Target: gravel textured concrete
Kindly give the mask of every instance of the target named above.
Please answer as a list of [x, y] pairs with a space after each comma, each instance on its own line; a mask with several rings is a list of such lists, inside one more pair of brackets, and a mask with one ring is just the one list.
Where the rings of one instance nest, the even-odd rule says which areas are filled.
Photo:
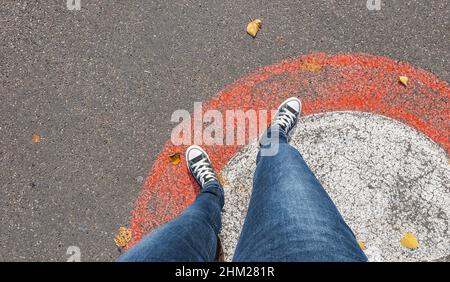
[[[256, 68], [287, 58], [318, 51], [335, 52], [366, 52], [402, 60], [432, 72], [444, 80], [449, 81], [448, 63], [450, 59], [448, 31], [450, 14], [449, 1], [384, 0], [381, 11], [368, 11], [365, 1], [278, 1], [155, 1], [81, 0], [81, 11], [68, 11], [65, 0], [25, 1], [3, 0], [0, 4], [0, 166], [0, 226], [0, 260], [29, 261], [41, 260], [65, 261], [68, 246], [80, 246], [82, 260], [113, 260], [120, 254], [112, 240], [119, 227], [128, 225], [133, 205], [148, 169], [174, 125], [169, 120], [174, 109], [192, 109], [192, 102], [205, 100], [238, 78]], [[249, 18], [263, 18], [263, 28], [255, 40], [246, 35], [245, 26]], [[40, 144], [32, 144], [31, 137], [35, 133], [42, 137]]]
[[[450, 173], [447, 162], [447, 153], [438, 145], [424, 135], [400, 122], [385, 117], [359, 112], [335, 112], [315, 115], [300, 119], [290, 143], [301, 152], [305, 160], [331, 197], [358, 239], [363, 241], [370, 261], [430, 261], [443, 259], [449, 255], [450, 233], [449, 229], [450, 207]], [[224, 178], [225, 202], [221, 235], [226, 259], [231, 260], [245, 217], [252, 188], [252, 176], [256, 168], [257, 142], [253, 142], [236, 155], [221, 172]], [[399, 241], [405, 233], [413, 233], [419, 240], [421, 247], [413, 251], [401, 246]]]

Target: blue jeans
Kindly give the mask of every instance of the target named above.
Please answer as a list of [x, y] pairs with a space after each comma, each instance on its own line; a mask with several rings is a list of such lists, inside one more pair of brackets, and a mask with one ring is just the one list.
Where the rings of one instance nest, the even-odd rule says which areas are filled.
[[[288, 144], [286, 136], [281, 131], [271, 128], [269, 134], [277, 135], [279, 139], [278, 154], [271, 156], [264, 156], [259, 152], [257, 158], [257, 167], [254, 177], [252, 193], [247, 214], [234, 256], [233, 261], [366, 261], [367, 259], [357, 242], [354, 235], [345, 222], [330, 198], [296, 149]], [[192, 205], [185, 210], [180, 216], [156, 229], [117, 259], [121, 261], [213, 261], [216, 255], [217, 239], [221, 225], [221, 212], [224, 202], [223, 187], [215, 181], [207, 183]]]

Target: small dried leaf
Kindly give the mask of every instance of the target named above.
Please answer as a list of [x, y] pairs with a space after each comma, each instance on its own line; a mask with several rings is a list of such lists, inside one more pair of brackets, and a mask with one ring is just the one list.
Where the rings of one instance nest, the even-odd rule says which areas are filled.
[[170, 162], [174, 165], [178, 165], [181, 162], [180, 153], [175, 153], [171, 155], [169, 155]]
[[310, 72], [315, 72], [313, 73], [320, 72], [322, 70], [322, 66], [319, 64], [311, 62], [305, 62], [302, 67], [306, 70]]
[[116, 245], [120, 248], [125, 248], [127, 244], [131, 241], [131, 230], [128, 229], [124, 227], [121, 227], [120, 226], [118, 235], [115, 236], [114, 241]]
[[33, 134], [32, 137], [32, 143], [36, 144], [39, 143], [40, 143], [41, 139], [41, 137], [37, 134]]
[[399, 82], [405, 86], [409, 85], [408, 84], [409, 78], [406, 76], [400, 76], [399, 78]]
[[418, 248], [419, 244], [417, 238], [411, 233], [406, 233], [400, 241], [401, 245], [409, 249], [414, 249]]
[[260, 19], [256, 19], [247, 24], [247, 33], [254, 38], [260, 29], [261, 29], [262, 25], [262, 21]]
[[366, 250], [366, 247], [363, 241], [359, 240], [357, 241], [360, 247], [363, 251]]
[[225, 183], [225, 178], [220, 174], [218, 174], [218, 180], [222, 187], [224, 186], [226, 182]]

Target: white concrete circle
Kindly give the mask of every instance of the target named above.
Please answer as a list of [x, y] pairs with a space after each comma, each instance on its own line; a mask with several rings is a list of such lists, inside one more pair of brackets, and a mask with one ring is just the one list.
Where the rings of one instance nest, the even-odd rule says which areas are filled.
[[[450, 177], [447, 153], [438, 145], [417, 130], [395, 120], [381, 116], [359, 112], [332, 112], [301, 118], [290, 143], [299, 150], [310, 167], [331, 197], [358, 239], [363, 241], [367, 248], [366, 253], [371, 261], [414, 261], [449, 260], [450, 254], [449, 216], [450, 212]], [[225, 201], [221, 234], [226, 260], [231, 260], [245, 216], [252, 187], [252, 178], [256, 165], [257, 144], [253, 142], [240, 151], [224, 168], [221, 172], [224, 179]], [[399, 242], [403, 235], [410, 232], [418, 238], [420, 246], [415, 250], [406, 249]]]

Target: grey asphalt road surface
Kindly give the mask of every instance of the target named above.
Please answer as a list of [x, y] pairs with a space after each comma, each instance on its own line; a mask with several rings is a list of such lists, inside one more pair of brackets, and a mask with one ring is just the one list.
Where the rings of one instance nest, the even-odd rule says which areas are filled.
[[[383, 0], [380, 11], [368, 11], [365, 0], [284, 1], [280, 0], [242, 1], [155, 1], [81, 0], [81, 11], [67, 10], [66, 0], [31, 1], [1, 0], [0, 8], [0, 261], [64, 261], [68, 259], [67, 248], [71, 246], [80, 247], [82, 261], [112, 261], [121, 253], [112, 241], [120, 226], [128, 226], [135, 200], [150, 166], [175, 125], [169, 119], [175, 109], [193, 110], [193, 102], [206, 100], [237, 79], [257, 68], [283, 59], [313, 52], [361, 52], [381, 55], [408, 62], [433, 73], [445, 81], [449, 81], [450, 11], [449, 1]], [[262, 18], [263, 28], [254, 40], [244, 32], [249, 18]], [[41, 142], [35, 145], [31, 142], [31, 134], [40, 134]]]

